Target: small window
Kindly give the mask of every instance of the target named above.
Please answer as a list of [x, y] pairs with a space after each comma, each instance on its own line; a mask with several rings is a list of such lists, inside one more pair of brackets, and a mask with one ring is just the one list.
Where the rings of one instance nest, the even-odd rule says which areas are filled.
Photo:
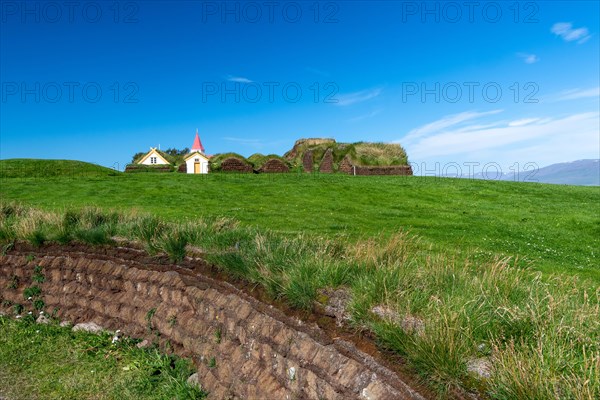
[[199, 158], [196, 158], [195, 161], [197, 163], [201, 162], [200, 161]]
[[157, 162], [157, 157], [151, 157], [150, 159], [150, 163], [152, 164], [156, 164]]

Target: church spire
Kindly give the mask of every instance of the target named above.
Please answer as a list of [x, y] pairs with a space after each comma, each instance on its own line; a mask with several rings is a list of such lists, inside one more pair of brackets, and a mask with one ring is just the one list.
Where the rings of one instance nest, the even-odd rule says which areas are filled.
[[198, 133], [198, 129], [196, 129], [196, 133], [193, 145], [190, 152], [199, 151], [202, 153], [204, 153], [204, 148], [202, 144]]

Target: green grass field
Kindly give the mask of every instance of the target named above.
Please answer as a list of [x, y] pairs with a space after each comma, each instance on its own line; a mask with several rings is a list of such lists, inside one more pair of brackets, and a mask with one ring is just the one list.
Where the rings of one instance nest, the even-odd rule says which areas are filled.
[[205, 394], [197, 388], [187, 384], [186, 379], [194, 371], [190, 362], [176, 357], [161, 355], [156, 348], [138, 349], [133, 341], [125, 339], [112, 344], [112, 336], [107, 333], [99, 335], [83, 332], [72, 332], [70, 328], [63, 328], [55, 324], [36, 324], [31, 315], [17, 321], [0, 316], [0, 395], [12, 400], [87, 399], [166, 399], [197, 400], [205, 398]]
[[[600, 188], [411, 177], [356, 177], [336, 175], [248, 175], [120, 174], [104, 168], [58, 176], [25, 168], [27, 175], [20, 172], [19, 161], [1, 161], [0, 243], [24, 239], [37, 246], [45, 242], [109, 244], [116, 235], [141, 242], [150, 253], [166, 253], [176, 262], [186, 255], [187, 244], [202, 249], [205, 258], [228, 274], [265, 288], [269, 295], [309, 312], [316, 302], [327, 303], [322, 289], [346, 290], [351, 299], [347, 306], [351, 327], [372, 332], [380, 346], [402, 356], [417, 375], [443, 398], [454, 389], [475, 391], [490, 399], [596, 399], [600, 394], [600, 262]], [[482, 360], [490, 367], [488, 379], [473, 373], [469, 366]], [[60, 169], [70, 171], [69, 162], [58, 162]]]
[[[494, 254], [519, 257], [519, 264], [547, 272], [564, 272], [593, 278], [600, 283], [600, 188], [425, 177], [356, 177], [337, 175], [227, 175], [189, 176], [185, 174], [116, 174], [111, 170], [89, 165], [82, 170], [68, 162], [45, 164], [41, 161], [28, 162], [0, 160], [0, 174], [2, 181], [1, 200], [16, 201], [50, 210], [72, 207], [95, 206], [125, 211], [136, 210], [178, 221], [210, 216], [228, 216], [248, 225], [286, 233], [301, 233], [331, 237], [343, 236], [352, 241], [381, 235], [386, 237], [399, 230], [408, 230], [421, 237], [437, 252], [456, 254], [476, 253], [485, 258]], [[54, 176], [60, 170], [64, 175]]]

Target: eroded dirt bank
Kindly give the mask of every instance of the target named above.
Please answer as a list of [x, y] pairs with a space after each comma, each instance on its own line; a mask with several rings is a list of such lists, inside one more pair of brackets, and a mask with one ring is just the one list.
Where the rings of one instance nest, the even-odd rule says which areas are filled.
[[198, 366], [199, 380], [211, 394], [211, 398], [286, 399], [298, 398], [315, 399], [422, 399], [424, 391], [406, 383], [407, 379], [382, 359], [377, 360], [363, 350], [369, 346], [362, 344], [360, 350], [347, 335], [342, 335], [333, 326], [321, 328], [309, 318], [303, 321], [294, 314], [257, 299], [242, 283], [234, 285], [225, 281], [209, 266], [199, 259], [189, 259], [177, 266], [160, 257], [150, 257], [140, 250], [110, 247], [64, 246], [51, 245], [36, 249], [19, 243], [0, 259], [0, 300], [24, 304], [24, 289], [33, 285], [32, 279], [36, 265], [42, 267], [44, 283], [34, 283], [40, 287], [46, 310], [75, 323], [92, 321], [110, 330], [120, 329], [127, 335], [156, 341], [180, 355], [192, 358]]

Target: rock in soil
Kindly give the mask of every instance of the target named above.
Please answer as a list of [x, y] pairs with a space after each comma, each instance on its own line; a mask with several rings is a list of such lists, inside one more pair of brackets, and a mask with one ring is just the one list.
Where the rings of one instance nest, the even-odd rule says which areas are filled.
[[492, 366], [491, 362], [485, 358], [478, 358], [476, 359], [472, 359], [468, 361], [467, 366], [467, 370], [471, 373], [475, 374], [480, 378], [488, 378], [491, 376]]
[[84, 331], [92, 333], [96, 333], [96, 334], [101, 332], [105, 329], [93, 322], [88, 322], [86, 323], [80, 323], [75, 325], [72, 329], [74, 331]]

